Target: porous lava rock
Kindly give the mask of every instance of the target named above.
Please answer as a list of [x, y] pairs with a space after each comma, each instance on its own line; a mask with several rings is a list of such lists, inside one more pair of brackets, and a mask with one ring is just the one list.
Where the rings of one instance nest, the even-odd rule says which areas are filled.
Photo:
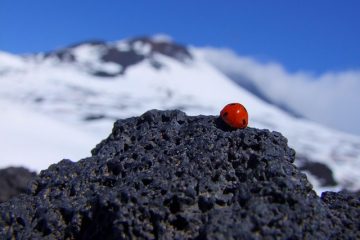
[[0, 205], [0, 239], [7, 239], [164, 239], [359, 239], [359, 193], [325, 193], [322, 198], [316, 195], [306, 177], [293, 163], [295, 156], [295, 151], [287, 146], [287, 140], [280, 133], [250, 128], [234, 130], [227, 128], [216, 116], [186, 116], [182, 111], [165, 111], [151, 110], [140, 116], [115, 122], [112, 133], [92, 150], [92, 157], [75, 162], [64, 160], [41, 172], [32, 184], [30, 194], [23, 194]]
[[36, 176], [36, 173], [22, 167], [7, 167], [9, 168], [0, 169], [0, 203], [5, 201], [12, 197], [17, 195], [21, 193], [25, 193], [28, 189], [28, 185], [32, 179]]

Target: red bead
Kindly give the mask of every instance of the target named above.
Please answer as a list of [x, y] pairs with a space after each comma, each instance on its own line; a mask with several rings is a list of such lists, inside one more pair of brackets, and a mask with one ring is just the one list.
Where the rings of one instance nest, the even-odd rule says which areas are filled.
[[227, 105], [221, 110], [220, 115], [223, 121], [227, 124], [233, 128], [246, 128], [248, 123], [248, 114], [246, 109], [242, 104], [238, 103], [232, 103]]

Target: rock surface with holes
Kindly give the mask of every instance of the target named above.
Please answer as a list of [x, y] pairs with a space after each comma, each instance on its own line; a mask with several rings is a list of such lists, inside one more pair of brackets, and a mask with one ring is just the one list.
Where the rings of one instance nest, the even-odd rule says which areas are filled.
[[360, 239], [359, 227], [360, 212], [359, 193], [325, 193], [322, 198], [316, 195], [306, 177], [293, 163], [296, 152], [287, 146], [287, 140], [280, 133], [250, 128], [234, 130], [228, 129], [219, 118], [211, 116], [196, 116], [190, 117], [179, 111], [162, 111], [152, 110], [141, 116], [117, 121], [110, 136], [95, 147], [92, 151], [92, 157], [75, 162], [64, 160], [41, 172], [33, 182], [28, 195], [23, 194], [0, 205], [0, 239], [35, 239], [41, 238], [52, 239], [255, 239]]

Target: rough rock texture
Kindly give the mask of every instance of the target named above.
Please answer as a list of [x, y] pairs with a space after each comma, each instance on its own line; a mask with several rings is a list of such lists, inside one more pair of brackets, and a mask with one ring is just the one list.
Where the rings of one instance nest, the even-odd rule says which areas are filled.
[[20, 167], [9, 167], [4, 169], [0, 169], [0, 203], [5, 201], [12, 197], [21, 193], [25, 193], [28, 189], [27, 187], [31, 180], [36, 176], [36, 172], [31, 172], [27, 169]]
[[23, 239], [45, 238], [51, 239], [239, 239], [360, 239], [359, 220], [359, 193], [325, 193], [321, 199], [316, 195], [306, 177], [292, 164], [296, 153], [287, 146], [287, 140], [279, 133], [249, 128], [242, 130], [230, 130], [218, 118], [210, 116], [189, 117], [179, 111], [160, 111], [152, 110], [139, 117], [116, 121], [112, 134], [92, 151], [93, 156], [75, 163], [68, 160], [50, 166], [48, 170], [42, 171], [32, 185], [30, 195], [21, 195], [0, 205], [0, 238], [4, 239], [13, 237]]

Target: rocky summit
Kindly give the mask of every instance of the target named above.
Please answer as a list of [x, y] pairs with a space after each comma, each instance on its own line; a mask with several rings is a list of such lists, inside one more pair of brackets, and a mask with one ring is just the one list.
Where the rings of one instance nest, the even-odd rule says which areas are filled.
[[280, 133], [250, 128], [234, 130], [229, 128], [216, 116], [186, 116], [182, 111], [165, 111], [151, 110], [140, 116], [116, 121], [111, 135], [93, 149], [91, 157], [75, 162], [64, 160], [41, 172], [32, 183], [29, 192], [0, 204], [0, 239], [187, 239], [360, 239], [360, 193], [341, 192], [337, 193], [327, 192], [321, 197], [316, 195], [306, 177], [293, 163], [295, 158], [295, 151], [287, 146], [287, 140]]

